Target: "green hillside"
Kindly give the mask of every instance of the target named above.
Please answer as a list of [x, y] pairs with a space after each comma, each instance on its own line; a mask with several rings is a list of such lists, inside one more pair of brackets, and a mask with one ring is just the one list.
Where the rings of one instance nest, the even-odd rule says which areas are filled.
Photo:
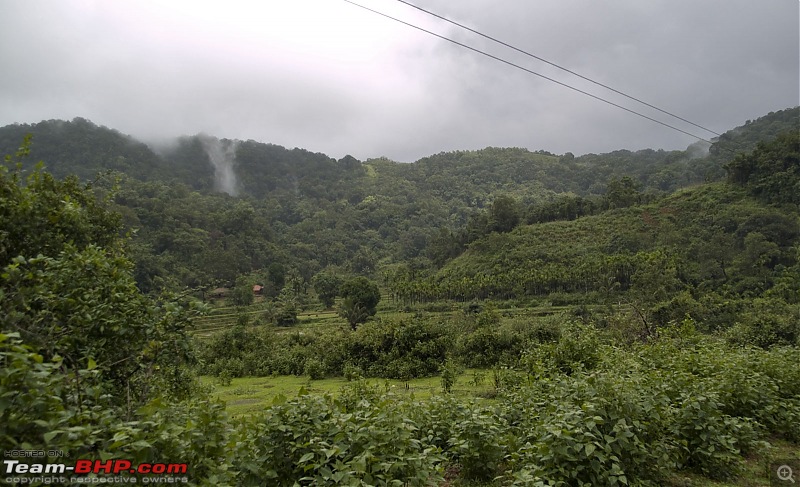
[[80, 118], [76, 118], [71, 121], [51, 120], [33, 124], [15, 124], [0, 128], [0, 153], [5, 154], [13, 154], [20, 145], [24, 137], [30, 133], [34, 141], [30, 156], [22, 161], [26, 169], [30, 170], [39, 161], [46, 162], [46, 169], [56, 176], [62, 178], [68, 175], [76, 175], [83, 180], [93, 180], [99, 172], [110, 170], [122, 172], [137, 178], [146, 179], [160, 176], [159, 169], [162, 161], [147, 145], [110, 128], [98, 126], [90, 121]]
[[[322, 270], [377, 276], [426, 273], [460, 255], [472, 244], [468, 256], [448, 266], [436, 279], [491, 274], [494, 268], [527, 289], [484, 289], [476, 295], [524, 295], [576, 289], [575, 279], [583, 280], [582, 289], [598, 289], [593, 268], [621, 264], [619, 251], [637, 252], [652, 249], [664, 243], [653, 223], [670, 228], [661, 207], [620, 210], [656, 200], [677, 189], [721, 178], [737, 147], [751, 147], [755, 140], [770, 140], [782, 131], [797, 127], [798, 107], [768, 115], [725, 133], [704, 158], [696, 145], [684, 151], [616, 151], [608, 154], [558, 155], [517, 148], [490, 148], [437, 154], [407, 165], [380, 158], [361, 162], [348, 156], [338, 161], [321, 154], [253, 141], [230, 141], [199, 134], [159, 145], [156, 152], [130, 137], [81, 119], [0, 128], [0, 149], [12, 154], [26, 132], [33, 135], [31, 155], [21, 162], [28, 171], [40, 160], [58, 177], [73, 173], [85, 180], [96, 180], [100, 171], [111, 170], [123, 178], [114, 197], [127, 229], [137, 232], [131, 246], [139, 287], [145, 291], [233, 285], [238, 278], [263, 281], [266, 268], [293, 270], [306, 284]], [[578, 246], [558, 223], [541, 227], [551, 241], [571, 243], [536, 253], [537, 240], [523, 229], [512, 235], [495, 235], [521, 224], [575, 219], [594, 215], [599, 229]], [[224, 158], [235, 176], [225, 194], [211, 159]], [[512, 273], [535, 268], [551, 284], [541, 285]], [[103, 175], [96, 184], [110, 190], [114, 178]], [[589, 275], [579, 278], [563, 273], [564, 265]], [[529, 251], [513, 250], [514, 238], [523, 239]], [[504, 247], [502, 265], [492, 251]], [[580, 255], [578, 267], [563, 262]], [[641, 215], [622, 222], [617, 214]]]
[[[634, 307], [648, 326], [663, 326], [688, 315], [704, 323], [707, 329], [726, 329], [742, 319], [742, 310], [757, 308], [756, 315], [770, 308], [779, 314], [800, 303], [800, 214], [796, 198], [800, 174], [800, 134], [787, 133], [747, 154], [739, 156], [728, 165], [730, 181], [689, 187], [647, 204], [635, 204], [576, 219], [517, 226], [513, 231], [488, 233], [469, 244], [465, 252], [433, 273], [413, 273], [401, 267], [388, 275], [389, 287], [395, 298], [408, 304], [445, 300], [515, 299], [518, 303], [548, 304], [627, 304]], [[795, 339], [792, 331], [787, 338], [790, 344]]]
[[[630, 176], [645, 189], [668, 191], [691, 184], [724, 178], [723, 165], [737, 153], [752, 151], [758, 141], [769, 141], [779, 133], [800, 128], [798, 107], [772, 113], [726, 132], [708, 149], [700, 143], [690, 145], [685, 151], [642, 150], [634, 152], [622, 150], [604, 154], [589, 154], [577, 157], [569, 153], [559, 156], [547, 152], [516, 148], [487, 148], [483, 150], [444, 152], [407, 164], [378, 159], [361, 162], [349, 156], [337, 161], [327, 155], [255, 141], [218, 141], [235, 147], [235, 169], [243, 194], [256, 198], [291, 193], [316, 200], [323, 199], [330, 201], [359, 195], [347, 192], [354, 181], [364, 182], [363, 164], [382, 168], [392, 184], [400, 180], [411, 182], [420, 194], [427, 197], [474, 207], [485, 206], [497, 192], [533, 199], [547, 193], [603, 194], [609, 180]], [[0, 128], [0, 152], [14, 153], [25, 134], [33, 134], [32, 156], [23, 162], [27, 167], [43, 159], [51, 172], [60, 177], [73, 173], [84, 179], [93, 179], [100, 170], [115, 170], [138, 179], [176, 182], [204, 192], [214, 191], [214, 169], [202, 140], [218, 140], [211, 136], [199, 135], [161, 141], [152, 148], [132, 137], [80, 118], [69, 121], [51, 120], [33, 124], [15, 124]], [[390, 192], [391, 183], [378, 188]]]
[[[600, 262], [615, 258], [635, 260], [636, 255], [661, 250], [686, 263], [681, 268], [681, 276], [687, 285], [702, 285], [709, 279], [726, 279], [727, 285], [735, 287], [754, 271], [749, 263], [741, 262], [739, 267], [728, 268], [749, 245], [755, 245], [752, 234], [759, 234], [779, 252], [770, 262], [773, 267], [791, 258], [791, 247], [797, 243], [798, 231], [797, 212], [768, 206], [758, 201], [744, 190], [724, 183], [716, 183], [679, 191], [652, 204], [608, 211], [600, 215], [586, 217], [571, 221], [560, 221], [522, 226], [509, 233], [494, 233], [472, 243], [466, 252], [443, 268], [439, 275], [457, 279], [476, 274], [507, 275], [525, 269], [535, 270], [545, 267], [562, 276], [566, 287], [577, 289], [583, 286], [566, 284], [571, 273], [598, 266]], [[591, 276], [595, 288], [612, 275]], [[723, 256], [725, 251], [731, 256], [727, 260]], [[564, 291], [561, 286], [551, 292]]]

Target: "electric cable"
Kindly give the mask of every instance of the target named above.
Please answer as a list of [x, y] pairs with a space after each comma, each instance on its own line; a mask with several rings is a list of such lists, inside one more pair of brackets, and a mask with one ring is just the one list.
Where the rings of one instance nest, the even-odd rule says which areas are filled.
[[694, 138], [707, 143], [713, 145], [712, 141], [669, 124], [601, 97], [552, 78], [515, 63], [442, 35], [436, 33], [411, 23], [365, 6], [350, 0], [342, 0], [345, 2], [373, 13], [449, 42], [495, 60], [557, 84], [587, 96], [635, 115], [666, 127]]
[[713, 134], [717, 136], [721, 136], [721, 134], [715, 131], [693, 122], [687, 119], [653, 105], [647, 102], [602, 83], [555, 63], [524, 50], [491, 36], [423, 8], [404, 0], [395, 0], [401, 3], [452, 24], [518, 52], [566, 72], [632, 100], [653, 109]]

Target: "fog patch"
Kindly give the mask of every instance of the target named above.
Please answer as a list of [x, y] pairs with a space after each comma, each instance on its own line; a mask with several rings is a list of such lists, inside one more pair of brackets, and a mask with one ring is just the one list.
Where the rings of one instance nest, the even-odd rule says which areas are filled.
[[693, 159], [704, 158], [709, 154], [709, 150], [711, 146], [708, 142], [700, 140], [688, 146], [686, 150], [686, 153], [690, 160]]
[[215, 137], [200, 133], [197, 137], [206, 153], [215, 170], [214, 178], [215, 176], [214, 188], [215, 190], [224, 192], [232, 196], [237, 196], [239, 187], [234, 170], [236, 150], [238, 146], [238, 141], [226, 140], [228, 139], [221, 140]]

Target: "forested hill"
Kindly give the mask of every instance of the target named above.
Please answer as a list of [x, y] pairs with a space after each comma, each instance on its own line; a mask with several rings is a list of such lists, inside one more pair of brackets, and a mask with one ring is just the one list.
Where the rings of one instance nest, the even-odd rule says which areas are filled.
[[[663, 326], [691, 315], [709, 331], [727, 328], [733, 321], [741, 321], [758, 344], [766, 344], [794, 326], [788, 316], [796, 315], [800, 286], [800, 131], [787, 132], [726, 164], [727, 181], [705, 184], [683, 189], [648, 204], [636, 198], [606, 199], [609, 206], [604, 211], [578, 219], [567, 217], [481, 234], [436, 272], [423, 273], [400, 267], [386, 277], [393, 297], [408, 304], [446, 300], [466, 301], [487, 299], [531, 301], [548, 305], [626, 305], [635, 308], [645, 326]], [[789, 343], [796, 337], [791, 331]]]
[[[505, 234], [516, 227], [543, 222], [542, 231], [560, 227], [558, 221], [595, 215], [597, 219], [578, 223], [585, 225], [611, 218], [602, 233], [625, 227], [607, 245], [636, 252], [650, 249], [631, 231], [639, 225], [602, 214], [609, 211], [645, 212], [626, 208], [652, 203], [680, 188], [708, 181], [721, 181], [737, 151], [746, 151], [787, 131], [798, 133], [798, 107], [767, 115], [724, 134], [705, 156], [703, 146], [693, 145], [683, 151], [616, 151], [608, 154], [558, 155], [518, 148], [498, 148], [440, 153], [410, 164], [381, 159], [359, 161], [349, 156], [336, 160], [323, 154], [252, 141], [221, 140], [205, 135], [183, 137], [154, 149], [114, 130], [80, 119], [0, 127], [0, 151], [13, 155], [27, 133], [33, 134], [31, 156], [23, 160], [28, 169], [41, 159], [57, 178], [73, 173], [85, 180], [96, 180], [98, 171], [113, 170], [122, 180], [113, 200], [126, 229], [136, 232], [130, 247], [138, 287], [148, 293], [162, 288], [213, 287], [253, 281], [273, 283], [270, 293], [278, 293], [286, 275], [306, 283], [325, 269], [375, 277], [441, 267], [470, 248], [469, 254], [441, 271], [455, 275], [486, 270], [467, 263], [483, 245], [489, 250], [488, 258], [507, 258], [491, 252], [504, 247], [486, 243], [512, 238]], [[99, 178], [97, 185], [109, 185], [110, 178]], [[534, 264], [550, 255], [529, 258]], [[606, 241], [600, 236], [591, 245]], [[521, 247], [508, 255], [525, 252]], [[740, 168], [738, 178], [749, 170]]]
[[0, 151], [4, 154], [14, 154], [27, 134], [32, 135], [33, 141], [30, 157], [24, 160], [28, 170], [39, 161], [45, 161], [45, 169], [58, 178], [73, 174], [84, 180], [90, 180], [96, 177], [98, 172], [109, 170], [119, 171], [139, 178], [158, 177], [158, 169], [162, 161], [147, 145], [108, 127], [98, 126], [83, 118], [76, 118], [71, 121], [53, 120], [45, 121], [35, 124], [14, 124], [0, 128]]
[[603, 194], [610, 179], [630, 176], [645, 189], [669, 191], [695, 183], [724, 178], [723, 166], [735, 153], [753, 150], [757, 141], [769, 141], [781, 132], [799, 129], [800, 110], [796, 107], [772, 113], [724, 133], [710, 149], [703, 143], [693, 144], [683, 151], [643, 150], [634, 152], [621, 150], [605, 154], [592, 154], [576, 157], [569, 153], [559, 156], [546, 152], [515, 148], [488, 148], [476, 151], [459, 151], [436, 154], [410, 164], [397, 163], [384, 159], [373, 159], [362, 162], [347, 155], [338, 161], [323, 154], [258, 142], [221, 140], [205, 135], [181, 137], [154, 149], [132, 137], [80, 118], [69, 121], [53, 120], [32, 124], [15, 124], [0, 128], [0, 153], [14, 153], [26, 133], [34, 136], [29, 164], [44, 160], [49, 171], [59, 178], [73, 173], [88, 181], [104, 170], [118, 171], [137, 179], [179, 182], [194, 190], [211, 192], [226, 190], [215, 182], [214, 158], [229, 158], [236, 183], [226, 192], [258, 198], [289, 192], [305, 197], [331, 201], [363, 198], [365, 188], [352, 189], [354, 180], [365, 181], [377, 171], [384, 177], [371, 182], [387, 181], [389, 191], [398, 184], [411, 183], [424, 195], [480, 207], [492, 199], [490, 195], [499, 192], [532, 200], [554, 194], [569, 192], [580, 195]]
[[210, 192], [221, 190], [215, 184], [215, 167], [212, 160], [215, 156], [227, 157], [227, 148], [234, 148], [234, 173], [239, 183], [235, 189], [243, 194], [260, 197], [276, 189], [295, 190], [299, 180], [312, 177], [334, 185], [337, 179], [347, 179], [346, 171], [354, 169], [353, 158], [345, 158], [341, 164], [323, 154], [316, 154], [300, 149], [289, 150], [280, 146], [250, 141], [219, 140], [208, 135], [187, 136], [160, 142], [151, 147], [130, 136], [81, 118], [76, 118], [71, 121], [51, 120], [33, 124], [15, 124], [0, 128], [0, 150], [4, 154], [13, 154], [27, 134], [32, 135], [31, 155], [25, 161], [30, 167], [39, 161], [45, 161], [46, 169], [58, 178], [73, 174], [84, 180], [92, 180], [101, 172], [110, 170], [122, 173], [138, 180], [176, 182], [195, 190]]

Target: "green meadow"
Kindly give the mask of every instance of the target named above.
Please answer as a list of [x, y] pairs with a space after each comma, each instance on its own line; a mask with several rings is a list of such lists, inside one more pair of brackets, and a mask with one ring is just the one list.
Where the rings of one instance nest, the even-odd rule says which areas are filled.
[[[234, 378], [229, 385], [222, 385], [219, 380], [213, 377], [203, 376], [200, 381], [210, 389], [213, 397], [225, 403], [227, 412], [233, 416], [247, 416], [261, 412], [275, 403], [305, 394], [330, 394], [335, 396], [345, 387], [352, 386], [355, 381], [349, 381], [341, 377], [314, 380], [301, 376], [278, 376]], [[376, 378], [360, 379], [367, 387], [378, 387], [383, 391], [421, 400], [444, 394], [441, 377], [425, 377], [406, 381]], [[449, 394], [453, 396], [465, 398], [476, 397], [486, 398], [492, 396], [495, 392], [491, 370], [467, 369], [457, 377], [456, 381]]]

